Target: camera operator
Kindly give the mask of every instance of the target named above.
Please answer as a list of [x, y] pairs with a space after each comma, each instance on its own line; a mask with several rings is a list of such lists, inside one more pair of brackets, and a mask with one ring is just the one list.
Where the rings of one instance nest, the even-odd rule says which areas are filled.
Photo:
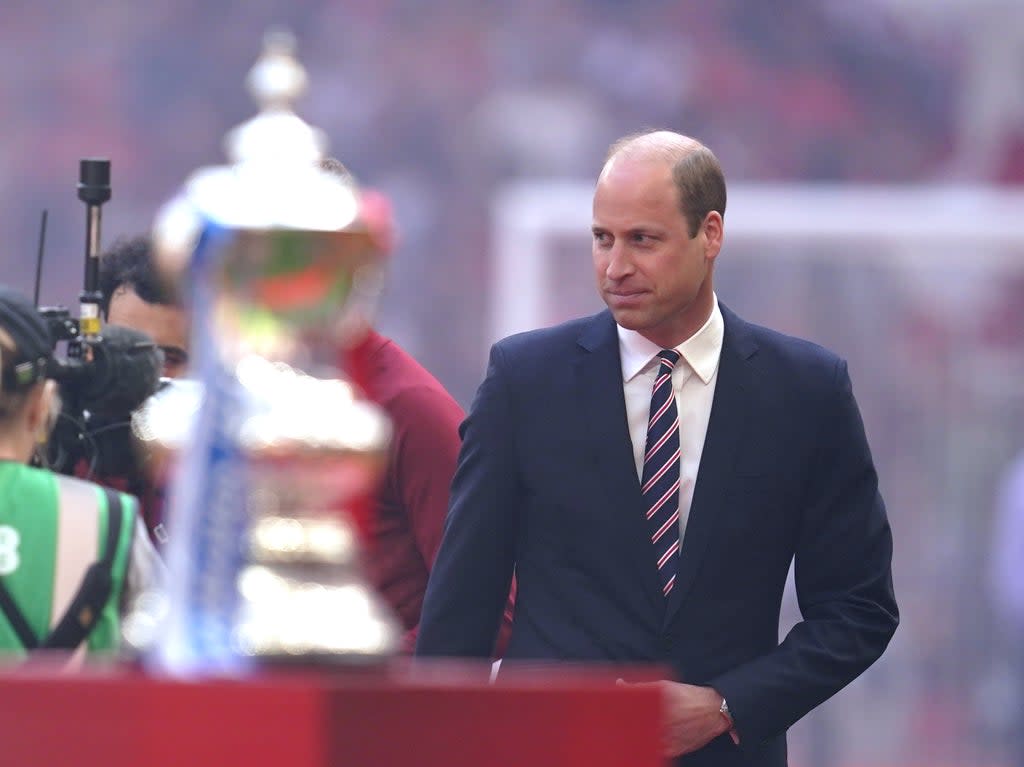
[[159, 279], [153, 264], [151, 243], [148, 237], [138, 236], [130, 239], [119, 241], [100, 257], [99, 270], [100, 309], [108, 323], [137, 330], [151, 337], [164, 354], [163, 377], [175, 378], [185, 374], [189, 360], [188, 347], [189, 333], [187, 315], [177, 295]]
[[128, 495], [103, 489], [95, 484], [27, 465], [35, 449], [46, 439], [60, 409], [56, 385], [50, 378], [53, 345], [50, 332], [34, 306], [19, 294], [0, 285], [0, 654], [22, 658], [36, 648], [70, 651], [74, 663], [87, 654], [109, 654], [119, 647], [121, 618], [135, 594], [155, 586], [162, 566], [137, 516], [135, 499]]
[[[118, 241], [99, 258], [98, 286], [101, 295], [100, 312], [109, 324], [142, 332], [154, 341], [163, 354], [162, 377], [176, 378], [185, 374], [189, 360], [188, 345], [189, 335], [187, 314], [176, 293], [159, 278], [153, 265], [151, 242], [145, 235]], [[128, 492], [140, 499], [142, 519], [153, 543], [159, 550], [166, 544], [168, 537], [163, 515], [165, 483], [160, 469], [147, 462], [145, 471], [137, 461], [128, 476], [117, 476], [102, 472], [91, 478], [105, 486]], [[77, 476], [86, 476], [87, 467], [83, 464], [75, 468]]]

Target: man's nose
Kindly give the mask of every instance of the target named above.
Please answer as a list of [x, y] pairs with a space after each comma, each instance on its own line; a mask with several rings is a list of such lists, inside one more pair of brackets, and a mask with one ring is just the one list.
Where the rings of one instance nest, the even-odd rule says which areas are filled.
[[617, 281], [629, 275], [633, 270], [633, 265], [628, 253], [627, 249], [617, 242], [613, 244], [609, 251], [607, 264], [605, 272], [607, 277], [612, 280]]

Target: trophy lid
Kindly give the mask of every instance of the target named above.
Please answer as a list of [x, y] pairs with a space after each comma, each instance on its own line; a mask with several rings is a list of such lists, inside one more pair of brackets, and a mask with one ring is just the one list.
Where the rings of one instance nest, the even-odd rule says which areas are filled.
[[226, 356], [236, 360], [248, 353], [295, 360], [302, 338], [316, 336], [344, 344], [366, 324], [352, 320], [367, 313], [371, 302], [354, 300], [372, 288], [384, 246], [363, 217], [362, 196], [353, 178], [322, 168], [326, 137], [294, 112], [294, 103], [306, 89], [306, 72], [294, 56], [295, 39], [288, 33], [276, 29], [266, 35], [261, 55], [248, 74], [247, 85], [259, 107], [258, 114], [229, 131], [223, 144], [230, 164], [202, 168], [191, 174], [179, 195], [159, 212], [153, 237], [155, 257], [161, 273], [173, 281], [181, 280], [190, 265], [199, 267], [188, 275], [186, 295], [210, 286], [209, 306], [201, 310], [217, 325], [214, 335]]
[[265, 35], [262, 53], [247, 75], [246, 85], [260, 109], [256, 115], [228, 132], [223, 143], [229, 164], [199, 168], [187, 178], [183, 190], [158, 213], [154, 234], [158, 261], [171, 278], [180, 276], [189, 261], [203, 229], [209, 226], [234, 230], [260, 230], [281, 229], [314, 232], [345, 232], [370, 239], [360, 215], [359, 192], [354, 182], [318, 167], [327, 146], [325, 134], [296, 115], [294, 105], [307, 87], [307, 73], [295, 57], [295, 39], [290, 33], [276, 28]]

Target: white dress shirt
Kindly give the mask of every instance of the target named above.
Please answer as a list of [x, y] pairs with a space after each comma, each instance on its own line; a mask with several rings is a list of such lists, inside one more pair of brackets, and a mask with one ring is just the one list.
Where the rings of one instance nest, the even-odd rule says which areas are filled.
[[[715, 295], [712, 311], [707, 321], [695, 334], [675, 348], [682, 356], [673, 371], [672, 383], [679, 415], [681, 452], [679, 502], [680, 541], [683, 541], [713, 401], [724, 334], [724, 321]], [[660, 363], [656, 359], [661, 348], [635, 331], [618, 326], [618, 331], [626, 413], [638, 478], [642, 478], [651, 395]]]

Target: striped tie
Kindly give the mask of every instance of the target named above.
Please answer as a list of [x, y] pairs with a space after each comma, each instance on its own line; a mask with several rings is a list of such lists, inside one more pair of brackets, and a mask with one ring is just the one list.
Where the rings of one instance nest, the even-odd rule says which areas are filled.
[[671, 349], [662, 351], [658, 354], [660, 365], [652, 393], [642, 479], [641, 484], [652, 541], [655, 549], [657, 564], [665, 596], [669, 594], [675, 582], [680, 544], [679, 531], [680, 448], [678, 414], [671, 378], [673, 369], [681, 354]]

